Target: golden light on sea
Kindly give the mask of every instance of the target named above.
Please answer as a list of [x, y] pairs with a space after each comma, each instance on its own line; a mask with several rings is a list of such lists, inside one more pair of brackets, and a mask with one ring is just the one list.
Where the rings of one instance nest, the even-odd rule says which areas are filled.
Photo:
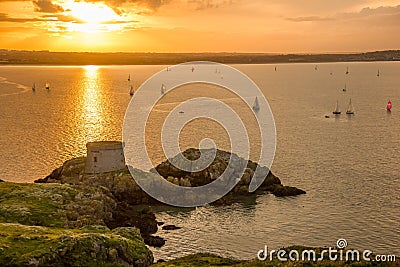
[[100, 89], [98, 85], [98, 73], [99, 67], [90, 65], [83, 67], [85, 72], [85, 79], [82, 83], [83, 90], [82, 113], [82, 125], [86, 125], [84, 131], [85, 131], [84, 135], [87, 136], [88, 141], [92, 141], [98, 137], [98, 133], [101, 133], [103, 129], [102, 120], [103, 122], [103, 112], [101, 104], [101, 99], [102, 97]]

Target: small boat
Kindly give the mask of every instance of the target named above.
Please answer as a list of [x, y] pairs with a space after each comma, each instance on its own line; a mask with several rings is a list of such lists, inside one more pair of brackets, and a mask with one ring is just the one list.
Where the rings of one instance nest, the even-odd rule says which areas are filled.
[[195, 69], [193, 66], [191, 70], [193, 73]]
[[48, 82], [46, 82], [45, 87], [48, 91], [50, 88], [50, 83]]
[[131, 84], [130, 91], [130, 95], [133, 96], [134, 94], [134, 89], [132, 85]]
[[381, 76], [380, 75], [380, 70], [378, 68], [377, 77]]
[[349, 68], [347, 66], [346, 73], [344, 74], [349, 74]]
[[330, 118], [330, 116], [329, 115], [325, 115], [325, 118]]
[[254, 111], [258, 111], [260, 108], [258, 98], [257, 96], [255, 99], [255, 101], [252, 108], [253, 108]]
[[318, 69], [318, 65], [315, 65], [315, 71], [319, 70]]
[[277, 67], [275, 65], [275, 71], [277, 71]]
[[160, 90], [160, 91], [162, 95], [164, 94], [166, 90], [166, 87], [163, 83]]
[[389, 111], [390, 112], [392, 108], [392, 104], [390, 100], [389, 100], [387, 104], [387, 108], [386, 106], [387, 111]]
[[36, 89], [35, 83], [33, 83], [32, 87], [32, 91], [35, 91]]
[[348, 91], [347, 90], [347, 84], [345, 84], [344, 88], [341, 90], [344, 92]]
[[333, 75], [333, 73], [334, 72], [330, 71], [330, 75]]
[[350, 99], [348, 107], [346, 111], [346, 114], [349, 115], [354, 115], [354, 108], [353, 108], [351, 99]]
[[132, 80], [131, 79], [130, 72], [128, 76], [128, 81]]
[[337, 102], [336, 107], [334, 111], [333, 110], [333, 114], [338, 115], [342, 114], [341, 113], [338, 101]]

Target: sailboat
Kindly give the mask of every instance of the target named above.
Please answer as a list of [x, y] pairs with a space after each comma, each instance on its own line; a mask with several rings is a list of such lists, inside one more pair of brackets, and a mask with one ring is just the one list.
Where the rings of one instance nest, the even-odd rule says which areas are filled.
[[134, 89], [132, 85], [131, 84], [130, 91], [130, 95], [133, 96], [134, 94]]
[[337, 115], [341, 114], [341, 113], [338, 101], [337, 102], [336, 107], [334, 111], [333, 110], [333, 114]]
[[255, 101], [252, 108], [253, 108], [254, 111], [258, 111], [260, 108], [258, 98], [257, 96], [255, 99]]
[[344, 88], [341, 90], [344, 92], [348, 91], [347, 90], [347, 84], [345, 84]]
[[129, 73], [128, 77], [128, 81], [130, 81], [131, 80], [130, 73]]
[[318, 69], [318, 65], [315, 65], [315, 71], [319, 70]]
[[37, 90], [36, 89], [35, 83], [33, 83], [32, 90], [33, 91]]
[[389, 100], [387, 104], [387, 107], [386, 108], [388, 112], [390, 112], [392, 108], [392, 104], [390, 100]]
[[350, 99], [348, 107], [346, 113], [348, 115], [354, 115], [354, 109], [352, 105], [351, 99]]
[[347, 74], [349, 74], [349, 68], [347, 66], [346, 73]]
[[46, 82], [45, 87], [48, 91], [50, 88], [50, 83], [48, 82]]
[[378, 68], [377, 77], [381, 76], [380, 75], [380, 70]]
[[160, 92], [161, 90], [161, 94], [164, 94], [166, 90], [166, 86], [163, 84], [162, 84], [161, 88]]

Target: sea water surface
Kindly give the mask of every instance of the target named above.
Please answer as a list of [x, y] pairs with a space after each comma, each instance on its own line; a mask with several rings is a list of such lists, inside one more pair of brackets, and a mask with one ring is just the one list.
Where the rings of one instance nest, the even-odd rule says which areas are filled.
[[[315, 64], [286, 64], [272, 65], [233, 65], [253, 79], [260, 88], [269, 102], [275, 119], [277, 135], [277, 148], [272, 170], [285, 184], [304, 189], [308, 194], [296, 197], [280, 198], [267, 194], [249, 199], [245, 202], [221, 207], [208, 206], [191, 209], [155, 207], [157, 220], [183, 227], [175, 231], [158, 231], [167, 241], [166, 246], [153, 250], [156, 258], [169, 259], [196, 252], [209, 252], [236, 258], [255, 258], [257, 251], [267, 246], [272, 249], [295, 244], [311, 246], [334, 246], [338, 238], [345, 238], [351, 247], [371, 250], [376, 253], [400, 255], [400, 136], [400, 62], [375, 62], [370, 63], [320, 63], [315, 71]], [[130, 101], [129, 88], [132, 83], [135, 88], [156, 72], [162, 70], [167, 66], [0, 66], [0, 179], [16, 182], [29, 182], [47, 175], [66, 160], [86, 154], [86, 142], [98, 140], [121, 140], [122, 127], [125, 111]], [[217, 127], [206, 127], [200, 123], [197, 129], [187, 129], [180, 140], [183, 147], [193, 146], [198, 140], [194, 136], [211, 134], [222, 148], [226, 135]], [[351, 97], [356, 114], [350, 117], [344, 114], [335, 118], [331, 114], [338, 100], [344, 112]], [[177, 96], [158, 107], [154, 114], [167, 112], [169, 101], [180, 102]], [[164, 159], [160, 149], [154, 145], [153, 162], [158, 163]], [[384, 109], [389, 98], [394, 104], [391, 114]], [[43, 86], [50, 81], [51, 88], [48, 92]], [[37, 91], [30, 90], [34, 82]], [[341, 91], [346, 83], [347, 92]], [[152, 144], [152, 136], [149, 140], [150, 151]], [[344, 74], [348, 66], [350, 74]], [[131, 73], [131, 81], [126, 80]], [[158, 131], [155, 126], [150, 131]]]

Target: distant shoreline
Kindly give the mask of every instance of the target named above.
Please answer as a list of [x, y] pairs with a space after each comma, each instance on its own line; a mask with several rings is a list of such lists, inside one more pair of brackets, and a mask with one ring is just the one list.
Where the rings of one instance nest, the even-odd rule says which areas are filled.
[[0, 66], [15, 65], [62, 65], [66, 66], [83, 65], [171, 65], [193, 61], [209, 61], [227, 64], [272, 64], [295, 63], [322, 63], [355, 62], [377, 62], [400, 61], [400, 50], [395, 50], [379, 51], [362, 53], [340, 54], [276, 54], [254, 53], [121, 53], [73, 52], [30, 51], [12, 50], [0, 50]]

